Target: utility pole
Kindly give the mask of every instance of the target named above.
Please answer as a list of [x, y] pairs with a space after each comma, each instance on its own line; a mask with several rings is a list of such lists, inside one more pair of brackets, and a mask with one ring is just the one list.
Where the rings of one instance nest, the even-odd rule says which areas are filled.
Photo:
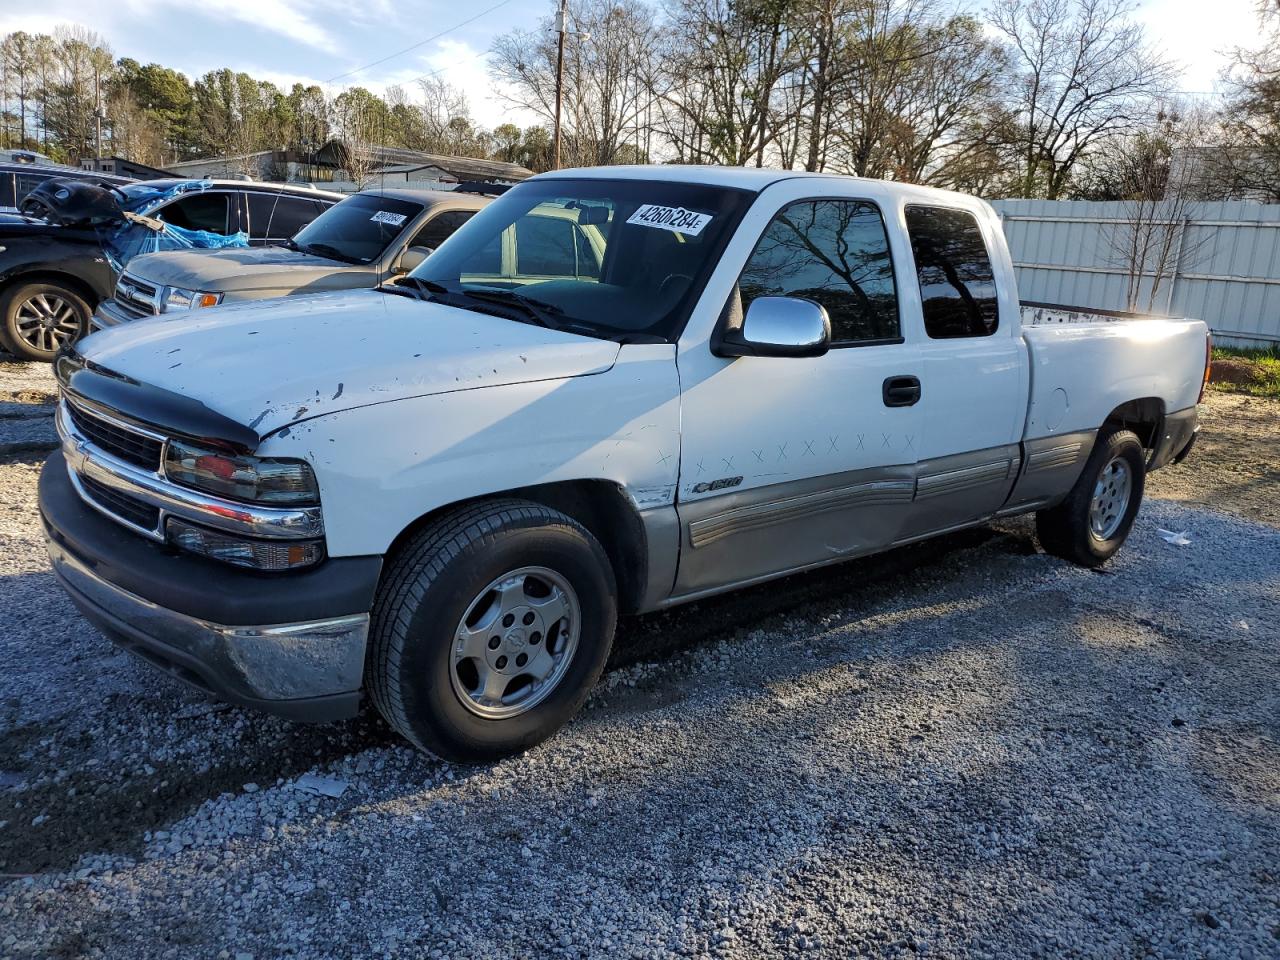
[[556, 93], [554, 119], [553, 148], [553, 169], [559, 169], [561, 165], [561, 114], [562, 110], [564, 54], [567, 28], [567, 0], [559, 0], [556, 28], [558, 35], [556, 81]]

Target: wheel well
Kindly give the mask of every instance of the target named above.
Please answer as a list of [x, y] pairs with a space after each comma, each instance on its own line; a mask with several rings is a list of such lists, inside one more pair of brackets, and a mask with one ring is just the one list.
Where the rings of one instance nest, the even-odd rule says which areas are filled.
[[388, 556], [396, 553], [404, 542], [441, 515], [457, 508], [496, 499], [517, 498], [533, 501], [564, 513], [586, 527], [599, 541], [607, 554], [618, 586], [620, 611], [628, 614], [637, 610], [646, 589], [648, 560], [646, 532], [637, 511], [619, 485], [605, 480], [577, 480], [527, 486], [498, 492], [442, 506], [420, 517], [399, 534], [388, 550]]
[[29, 283], [54, 283], [67, 287], [81, 296], [91, 311], [95, 309], [99, 301], [99, 297], [88, 284], [79, 278], [69, 274], [38, 270], [10, 275], [0, 286], [0, 295], [6, 294], [15, 287]]
[[1132, 400], [1120, 405], [1109, 414], [1104, 423], [1104, 427], [1116, 427], [1132, 431], [1139, 439], [1145, 449], [1152, 450], [1156, 447], [1160, 438], [1165, 414], [1164, 402], [1159, 398], [1149, 397]]

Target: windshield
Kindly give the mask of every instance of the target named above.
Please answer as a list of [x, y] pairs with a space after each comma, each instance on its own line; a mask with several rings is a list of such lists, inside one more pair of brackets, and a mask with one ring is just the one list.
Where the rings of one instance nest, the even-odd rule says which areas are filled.
[[754, 195], [743, 190], [695, 184], [652, 181], [596, 179], [546, 179], [521, 183], [481, 211], [409, 275], [412, 279], [456, 293], [492, 299], [493, 291], [517, 291], [524, 301], [548, 309], [561, 326], [612, 336], [637, 333], [673, 341], [683, 326], [722, 249]]
[[134, 213], [146, 214], [150, 208], [179, 194], [189, 192], [200, 192], [209, 186], [208, 182], [196, 181], [189, 181], [160, 188], [146, 183], [141, 183], [109, 188], [120, 198], [120, 205], [123, 210]]
[[370, 194], [359, 194], [348, 198], [331, 207], [293, 236], [293, 245], [301, 251], [353, 264], [368, 264], [380, 257], [387, 248], [424, 209], [424, 204]]

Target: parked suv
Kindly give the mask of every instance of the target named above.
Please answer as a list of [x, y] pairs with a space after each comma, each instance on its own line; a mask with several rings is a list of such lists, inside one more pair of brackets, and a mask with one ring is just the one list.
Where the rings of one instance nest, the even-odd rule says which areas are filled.
[[[114, 297], [101, 303], [91, 323], [97, 329], [167, 312], [306, 293], [375, 287], [385, 279], [406, 274], [489, 201], [489, 197], [467, 192], [405, 189], [372, 189], [352, 196], [331, 207], [281, 244], [264, 248], [172, 251], [136, 257], [117, 282]], [[257, 203], [274, 224], [282, 222], [278, 212], [273, 217], [268, 210], [270, 198], [250, 198], [251, 215]]]
[[[61, 346], [74, 342], [88, 332], [90, 319], [98, 303], [111, 296], [122, 260], [109, 254], [105, 239], [118, 231], [125, 215], [141, 215], [189, 231], [226, 236], [244, 232], [252, 246], [285, 239], [341, 199], [342, 195], [294, 185], [228, 181], [155, 180], [104, 189], [95, 210], [116, 210], [114, 222], [107, 216], [54, 216], [60, 186], [70, 181], [58, 178], [24, 199], [24, 211], [50, 214], [44, 217], [0, 214], [0, 347], [25, 360], [50, 361]], [[73, 199], [84, 200], [85, 190], [67, 190]], [[133, 224], [132, 229], [146, 231], [144, 224]]]

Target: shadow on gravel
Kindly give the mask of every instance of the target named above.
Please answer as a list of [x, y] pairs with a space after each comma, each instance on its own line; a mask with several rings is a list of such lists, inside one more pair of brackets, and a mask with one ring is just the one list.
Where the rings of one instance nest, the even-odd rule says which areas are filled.
[[[0, 454], [0, 465], [20, 463], [37, 465], [43, 464], [48, 457], [50, 450], [24, 450], [15, 452]], [[37, 509], [34, 500], [31, 504], [31, 510]]]
[[1029, 524], [1015, 531], [982, 526], [873, 556], [840, 563], [661, 612], [620, 621], [609, 668], [616, 669], [644, 660], [661, 658], [740, 629], [762, 627], [767, 620], [810, 605], [847, 606], [891, 583], [898, 589], [904, 574], [941, 566], [956, 554], [983, 546], [1017, 555], [1030, 555], [1037, 552]]
[[[0, 818], [11, 825], [0, 833], [0, 873], [21, 874], [68, 868], [87, 852], [140, 853], [143, 834], [186, 816], [201, 803], [224, 792], [239, 792], [247, 781], [268, 784], [292, 778], [309, 769], [372, 748], [400, 743], [370, 708], [359, 720], [331, 726], [287, 725], [246, 713], [250, 725], [231, 755], [219, 756], [217, 766], [201, 771], [188, 763], [168, 763], [156, 775], [89, 762], [102, 752], [89, 736], [59, 737], [55, 745], [41, 745], [58, 732], [27, 726], [0, 732], [0, 753], [5, 768], [30, 780], [43, 779], [22, 792], [0, 790]], [[958, 553], [980, 547], [1018, 554], [1035, 552], [1029, 535], [982, 527], [874, 557], [844, 563], [660, 613], [623, 621], [608, 669], [618, 669], [641, 660], [660, 659], [739, 630], [769, 626], [767, 621], [813, 606], [855, 606], [892, 581], [897, 590], [906, 571], [936, 569]], [[139, 704], [133, 696], [118, 696], [120, 712], [139, 712], [139, 723], [165, 724], [164, 707], [181, 711], [181, 701], [165, 698]], [[642, 712], [679, 701], [685, 695], [675, 683], [669, 689], [649, 691], [633, 708]], [[608, 712], [629, 712], [623, 697], [612, 697]], [[70, 772], [50, 780], [50, 764]], [[180, 725], [208, 722], [195, 717], [172, 721]], [[807, 609], [806, 615], [821, 615], [821, 610]]]
[[[315, 766], [391, 741], [392, 733], [376, 718], [369, 716], [348, 723], [327, 727], [297, 725], [284, 737], [247, 735], [240, 754], [204, 772], [175, 763], [154, 774], [83, 762], [95, 754], [93, 741], [87, 736], [60, 739], [56, 764], [72, 772], [57, 782], [47, 780], [21, 792], [0, 790], [0, 820], [10, 823], [0, 834], [0, 873], [25, 874], [69, 868], [85, 853], [108, 852], [136, 855], [142, 850], [143, 833], [178, 820], [203, 802], [224, 792], [239, 793], [246, 782], [274, 783], [278, 778], [287, 780]], [[41, 728], [23, 727], [0, 734], [0, 754], [6, 767], [30, 776], [50, 772], [32, 767], [46, 762], [43, 752], [31, 750], [50, 734]], [[36, 825], [34, 821], [44, 815], [50, 818]], [[34, 759], [21, 760], [24, 752]]]

